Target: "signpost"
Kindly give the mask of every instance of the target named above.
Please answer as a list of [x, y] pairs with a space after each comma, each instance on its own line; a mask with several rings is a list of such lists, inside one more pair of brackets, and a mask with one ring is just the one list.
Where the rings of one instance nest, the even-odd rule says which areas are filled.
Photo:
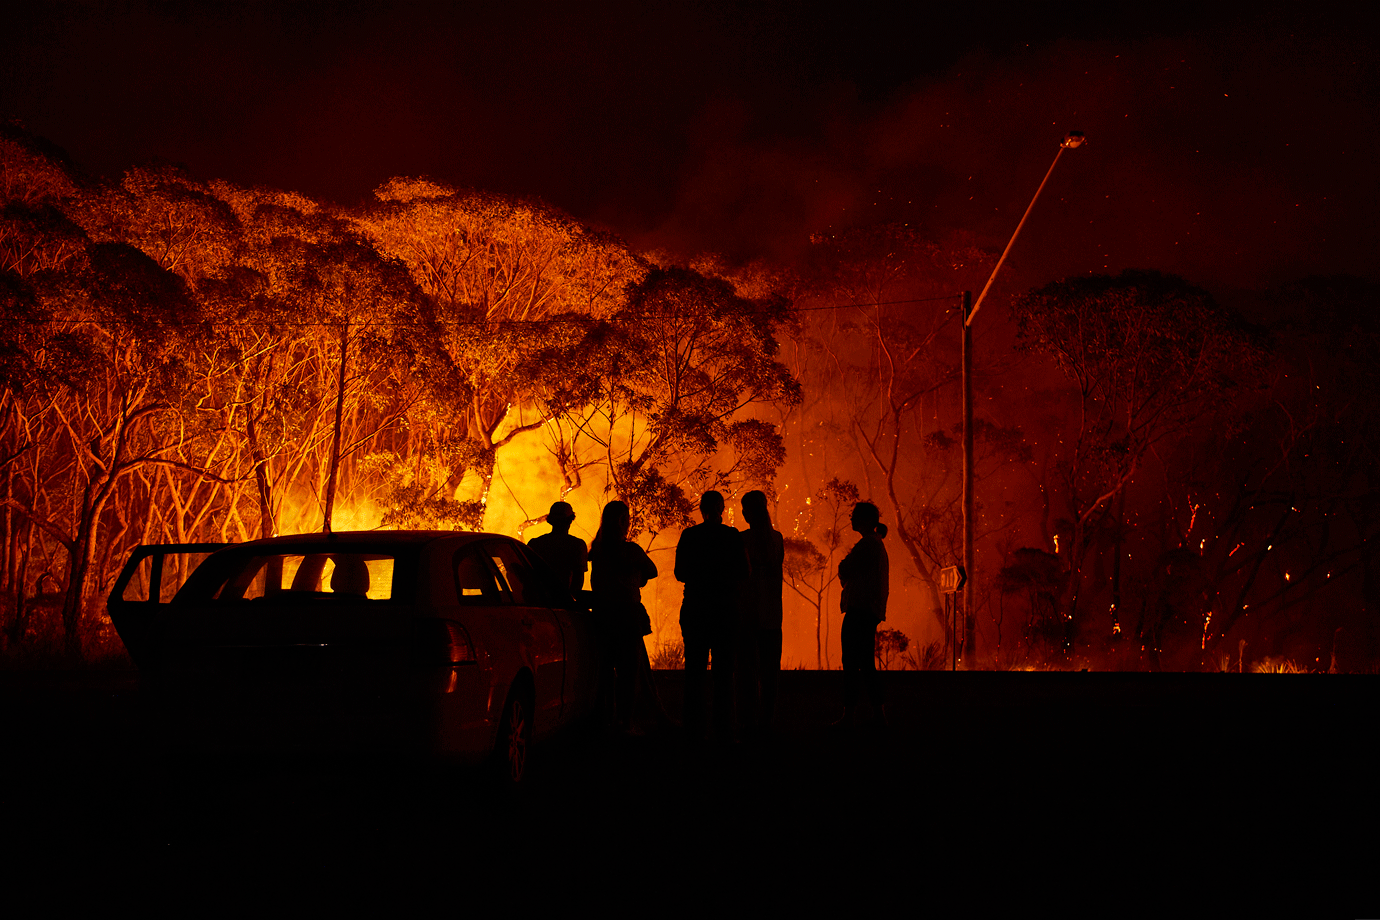
[[945, 594], [952, 594], [963, 589], [966, 582], [966, 573], [963, 566], [950, 566], [941, 569], [939, 575], [941, 591]]
[[943, 594], [946, 607], [946, 615], [950, 618], [952, 626], [952, 670], [956, 671], [957, 654], [959, 645], [957, 629], [957, 618], [958, 606], [955, 594], [963, 590], [966, 580], [966, 570], [962, 565], [944, 567], [939, 573], [939, 583], [940, 589]]

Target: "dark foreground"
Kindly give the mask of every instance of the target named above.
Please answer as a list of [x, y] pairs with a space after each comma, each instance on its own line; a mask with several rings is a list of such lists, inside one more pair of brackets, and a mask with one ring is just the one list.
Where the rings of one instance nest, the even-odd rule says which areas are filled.
[[[1372, 914], [1377, 903], [1380, 678], [1372, 676], [1049, 673], [899, 673], [887, 677], [889, 728], [850, 733], [828, 725], [841, 714], [839, 672], [783, 673], [778, 730], [770, 740], [695, 749], [674, 729], [639, 737], [567, 738], [537, 749], [530, 784], [515, 799], [496, 790], [484, 774], [379, 754], [336, 756], [237, 751], [172, 723], [137, 674], [0, 674], [0, 713], [4, 721], [5, 838], [36, 854], [78, 849], [112, 860], [144, 852], [241, 859], [281, 853], [303, 868], [323, 858], [411, 854], [465, 868], [465, 888], [516, 870], [534, 885], [571, 877], [625, 886], [678, 903], [714, 880], [768, 897], [813, 898], [815, 892], [854, 890], [928, 906], [1057, 903], [1080, 915], [1184, 898], [1181, 907], [1236, 914], [1258, 899], [1297, 898], [1305, 913]], [[661, 671], [656, 678], [669, 711], [680, 713], [681, 675]]]

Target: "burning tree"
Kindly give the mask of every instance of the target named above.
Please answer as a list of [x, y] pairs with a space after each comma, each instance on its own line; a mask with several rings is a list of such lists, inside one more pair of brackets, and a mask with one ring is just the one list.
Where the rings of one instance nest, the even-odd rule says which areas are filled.
[[77, 180], [56, 153], [9, 125], [0, 137], [0, 186], [6, 197], [0, 217], [0, 280], [5, 318], [1, 354], [0, 455], [3, 459], [3, 581], [9, 641], [20, 642], [28, 625], [27, 604], [40, 598], [47, 580], [58, 586], [62, 643], [68, 657], [80, 656], [89, 613], [85, 603], [92, 578], [103, 584], [112, 545], [144, 536], [161, 482], [179, 477], [214, 481], [223, 499], [228, 480], [184, 458], [202, 430], [183, 421], [195, 413], [196, 380], [206, 371], [201, 359], [212, 336], [197, 299], [184, 280], [128, 244], [101, 233], [104, 193]]
[[1056, 555], [1032, 548], [1022, 548], [1014, 551], [1006, 564], [998, 573], [997, 586], [1002, 595], [1025, 593], [1027, 605], [1027, 616], [1023, 628], [1027, 655], [1033, 652], [1036, 641], [1052, 639], [1057, 642], [1062, 641], [1063, 625], [1059, 607], [1059, 600], [1068, 577]]
[[[959, 561], [957, 290], [977, 286], [989, 256], [959, 239], [938, 244], [905, 227], [870, 228], [818, 239], [799, 278], [760, 264], [735, 269], [712, 257], [664, 268], [544, 205], [401, 178], [383, 185], [371, 206], [347, 213], [289, 192], [198, 182], [174, 167], [134, 168], [113, 184], [85, 180], [41, 140], [0, 124], [0, 492], [0, 612], [11, 648], [41, 630], [76, 655], [98, 621], [93, 600], [134, 543], [242, 539], [325, 526], [508, 526], [513, 506], [485, 506], [504, 462], [537, 463], [551, 498], [630, 500], [649, 543], [688, 522], [695, 492], [760, 486], [773, 495], [788, 540], [787, 578], [815, 622], [817, 665], [828, 666], [832, 585], [852, 503], [868, 496], [883, 506], [909, 576], [938, 614], [937, 568]], [[1140, 632], [1168, 666], [1193, 666], [1241, 638], [1278, 657], [1306, 638], [1320, 660], [1329, 642], [1343, 668], [1375, 652], [1374, 421], [1370, 413], [1373, 289], [1350, 281], [1313, 281], [1266, 299], [1291, 347], [1274, 355], [1272, 382], [1250, 391], [1266, 354], [1241, 321], [1180, 279], [1134, 272], [1066, 281], [1017, 297], [1013, 310], [1024, 349], [1051, 358], [1073, 384], [1021, 419], [1059, 415], [1037, 461], [1025, 436], [990, 408], [975, 424], [980, 482], [1017, 465], [1036, 474], [1047, 550], [1011, 551], [995, 585], [1029, 601], [1027, 631], [1066, 649], [1091, 621], [1089, 597], [1110, 582], [1114, 630], [1125, 584], [1142, 595]], [[906, 667], [939, 658], [944, 646], [923, 638], [898, 655]], [[979, 508], [979, 541], [1020, 517], [1012, 502], [1001, 517]], [[1127, 491], [1152, 459], [1161, 475]], [[1158, 533], [1141, 523], [1152, 491]], [[772, 488], [791, 444], [792, 476]]]
[[[848, 441], [871, 498], [890, 511], [892, 530], [927, 596], [930, 620], [949, 643], [952, 628], [942, 615], [943, 603], [937, 579], [939, 568], [961, 561], [961, 487], [958, 445], [958, 290], [974, 282], [990, 255], [960, 237], [938, 243], [907, 227], [891, 225], [813, 239], [811, 282], [814, 299], [838, 307], [818, 312], [808, 347], [821, 353], [819, 389], [834, 394], [845, 388], [846, 399], [820, 408], [831, 415], [825, 427]], [[1020, 431], [981, 419], [977, 423], [978, 480], [992, 475], [1004, 464], [1028, 457]], [[978, 536], [1009, 525], [1009, 519]]]
[[603, 466], [609, 491], [633, 505], [635, 529], [656, 531], [687, 526], [694, 503], [685, 493], [725, 487], [730, 493], [745, 480], [767, 485], [784, 458], [784, 445], [774, 424], [741, 415], [754, 404], [798, 402], [801, 386], [778, 359], [777, 331], [795, 320], [791, 306], [782, 296], [751, 300], [738, 296], [730, 283], [683, 268], [655, 269], [627, 289], [626, 303], [603, 321], [569, 317], [568, 345], [539, 352], [529, 365], [532, 376], [541, 378], [545, 404], [561, 418], [570, 438], [565, 454]]
[[65, 551], [62, 621], [66, 654], [79, 657], [87, 586], [97, 559], [103, 514], [132, 476], [155, 466], [184, 469], [199, 477], [212, 474], [189, 466], [172, 456], [188, 435], [173, 419], [187, 408], [182, 401], [192, 375], [194, 359], [207, 332], [184, 285], [133, 248], [120, 244], [90, 244], [55, 272], [34, 273], [22, 286], [10, 285], [9, 316], [26, 318], [25, 329], [6, 343], [13, 359], [5, 370], [7, 459], [6, 504]]
[[[384, 254], [404, 262], [427, 301], [416, 317], [423, 334], [418, 338], [412, 380], [422, 389], [425, 423], [412, 426], [406, 443], [373, 455], [373, 463], [393, 466], [390, 522], [418, 521], [450, 502], [468, 471], [478, 479], [469, 502], [470, 513], [454, 515], [477, 528], [494, 471], [495, 451], [524, 432], [560, 426], [559, 416], [535, 398], [531, 377], [518, 371], [535, 354], [560, 341], [561, 317], [606, 317], [622, 303], [626, 285], [642, 277], [646, 267], [619, 240], [584, 227], [545, 205], [476, 192], [463, 192], [422, 179], [397, 178], [376, 190], [378, 204], [352, 218]], [[556, 450], [569, 490], [579, 484], [578, 466], [570, 455]]]
[[[363, 468], [356, 459], [405, 420], [417, 393], [393, 384], [408, 352], [421, 297], [401, 264], [383, 257], [347, 222], [299, 196], [263, 190], [244, 190], [222, 182], [205, 186], [164, 171], [157, 182], [127, 176], [114, 200], [122, 207], [124, 232], [154, 250], [178, 253], [174, 269], [185, 276], [218, 331], [209, 360], [214, 368], [199, 410], [223, 430], [236, 433], [234, 467], [255, 485], [258, 535], [272, 535], [284, 524], [291, 529], [331, 528], [340, 495], [354, 491]], [[294, 509], [284, 522], [284, 502]], [[137, 231], [146, 222], [153, 230]]]
[[1269, 381], [1240, 403], [1231, 424], [1184, 438], [1166, 485], [1167, 537], [1159, 559], [1165, 574], [1156, 584], [1146, 618], [1166, 666], [1214, 665], [1231, 658], [1236, 668], [1250, 669], [1240, 659], [1243, 640], [1249, 657], [1293, 657], [1312, 669], [1360, 670], [1380, 649], [1376, 568], [1376, 457], [1380, 431], [1372, 395], [1380, 386], [1372, 357], [1380, 343], [1375, 310], [1378, 295], [1374, 285], [1354, 278], [1314, 278], [1267, 292], [1257, 306], [1269, 321], [1276, 342]]
[[783, 451], [773, 427], [740, 411], [761, 400], [799, 399], [799, 385], [775, 360], [775, 329], [791, 317], [782, 298], [742, 299], [724, 282], [670, 272], [647, 284], [647, 265], [615, 239], [587, 230], [545, 206], [441, 188], [421, 180], [395, 180], [379, 190], [379, 204], [356, 214], [335, 213], [297, 194], [196, 181], [174, 168], [135, 169], [109, 186], [80, 181], [38, 141], [7, 125], [0, 141], [0, 284], [7, 320], [0, 355], [4, 386], [0, 414], [7, 635], [23, 640], [25, 601], [51, 580], [62, 587], [68, 646], [79, 646], [86, 584], [106, 579], [131, 542], [234, 539], [338, 524], [342, 502], [352, 514], [372, 500], [371, 522], [479, 527], [496, 450], [525, 432], [545, 431], [571, 490], [591, 463], [658, 528], [685, 520], [682, 485], [769, 480]]
[[[828, 644], [829, 630], [830, 592], [837, 579], [837, 567], [834, 561], [850, 529], [849, 520], [852, 509], [859, 499], [859, 492], [853, 483], [834, 477], [813, 496], [806, 499], [805, 505], [795, 516], [790, 537], [786, 538], [784, 568], [788, 586], [811, 607], [814, 615], [817, 667], [822, 670], [830, 667]], [[820, 540], [826, 551], [820, 551], [814, 540]]]
[[1057, 546], [1068, 575], [1058, 605], [1065, 624], [1063, 647], [1070, 651], [1086, 611], [1079, 606], [1085, 565], [1101, 528], [1112, 523], [1113, 500], [1123, 492], [1149, 453], [1216, 410], [1254, 376], [1263, 355], [1255, 337], [1238, 317], [1218, 305], [1207, 293], [1178, 278], [1147, 271], [1127, 271], [1116, 277], [1092, 276], [1052, 284], [1014, 299], [1011, 307], [1022, 348], [1049, 356], [1075, 386], [1064, 450], [1055, 462], [1058, 491], [1066, 512], [1066, 542]]

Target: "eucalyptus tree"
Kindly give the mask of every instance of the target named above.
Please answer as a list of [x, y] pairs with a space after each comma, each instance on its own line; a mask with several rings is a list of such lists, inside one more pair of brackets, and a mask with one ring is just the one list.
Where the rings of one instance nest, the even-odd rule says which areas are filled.
[[[10, 392], [28, 403], [26, 433], [36, 459], [23, 496], [11, 495], [5, 502], [65, 550], [62, 614], [64, 647], [68, 655], [80, 657], [89, 577], [98, 559], [103, 515], [124, 479], [151, 466], [187, 467], [173, 455], [179, 441], [159, 422], [182, 411], [193, 357], [208, 333], [197, 305], [180, 278], [165, 271], [139, 251], [118, 243], [93, 243], [59, 275], [36, 278], [33, 300], [38, 333], [27, 345], [25, 372], [6, 381]], [[187, 469], [197, 475], [212, 475], [201, 469]]]
[[[0, 608], [5, 613], [4, 632], [10, 645], [22, 642], [33, 612], [33, 596], [46, 579], [57, 580], [51, 569], [71, 560], [49, 560], [53, 552], [66, 552], [40, 524], [68, 538], [64, 521], [50, 522], [45, 489], [53, 477], [55, 450], [50, 442], [51, 392], [35, 387], [46, 380], [40, 370], [50, 311], [42, 299], [64, 269], [84, 259], [89, 241], [84, 231], [64, 214], [61, 205], [79, 189], [79, 181], [63, 158], [14, 122], [0, 122], [0, 308], [6, 321], [0, 324], [0, 474], [4, 474], [0, 522], [3, 526], [3, 564], [0, 568]], [[41, 574], [30, 576], [30, 565], [34, 560]]]
[[[578, 432], [562, 428], [560, 418], [534, 397], [531, 377], [518, 371], [537, 352], [551, 348], [569, 326], [560, 317], [606, 317], [621, 304], [627, 284], [643, 276], [646, 267], [620, 240], [583, 226], [543, 203], [450, 188], [424, 179], [397, 178], [376, 191], [377, 204], [351, 217], [384, 256], [402, 260], [427, 301], [417, 315], [419, 327], [412, 381], [426, 393], [419, 406], [426, 423], [411, 426], [407, 443], [373, 461], [395, 467], [397, 487], [391, 501], [394, 517], [427, 520], [480, 515], [494, 469], [495, 451], [524, 432], [544, 430], [570, 490], [579, 485]], [[449, 500], [467, 471], [478, 475], [480, 489], [469, 503]]]
[[46, 140], [31, 133], [15, 120], [0, 118], [0, 203], [31, 206], [63, 200], [72, 197], [82, 185], [82, 181], [64, 153]]
[[635, 531], [686, 527], [694, 503], [691, 495], [716, 487], [732, 491], [746, 481], [769, 485], [786, 452], [777, 426], [747, 413], [754, 406], [799, 402], [801, 387], [780, 359], [778, 334], [797, 320], [791, 304], [781, 295], [750, 299], [739, 296], [730, 282], [675, 267], [654, 269], [627, 289], [625, 302], [605, 319], [569, 318], [560, 344], [535, 354], [526, 369], [542, 386], [542, 400], [595, 449], [611, 493], [633, 505]]
[[421, 298], [402, 262], [382, 256], [348, 222], [322, 212], [307, 214], [282, 204], [265, 204], [255, 210], [257, 248], [254, 267], [265, 277], [266, 308], [280, 317], [278, 327], [294, 326], [301, 330], [290, 358], [294, 382], [310, 400], [304, 428], [298, 431], [295, 455], [287, 460], [289, 482], [310, 471], [324, 531], [332, 528], [338, 493], [356, 464], [343, 462], [364, 454], [385, 431], [405, 425], [410, 405], [394, 398], [386, 383], [400, 355], [399, 345], [414, 325]]
[[[832, 430], [841, 443], [851, 444], [852, 462], [867, 497], [891, 512], [889, 524], [927, 596], [929, 613], [949, 642], [952, 630], [943, 616], [938, 571], [961, 560], [961, 492], [953, 427], [959, 423], [959, 291], [978, 280], [991, 255], [960, 236], [937, 241], [913, 227], [890, 224], [813, 237], [806, 278], [812, 310], [802, 336], [831, 398], [798, 424]], [[977, 427], [982, 455], [978, 476], [989, 476], [1002, 464], [1022, 457], [1021, 432], [980, 419]]]
[[211, 186], [195, 180], [175, 166], [136, 167], [125, 172], [119, 183], [94, 186], [78, 197], [77, 208], [83, 226], [95, 241], [118, 241], [138, 248], [166, 270], [177, 273], [194, 289], [202, 279], [216, 277], [234, 263], [241, 247], [242, 228], [230, 205], [214, 195]]
[[1108, 519], [1113, 500], [1124, 491], [1155, 447], [1168, 444], [1219, 409], [1257, 377], [1264, 355], [1256, 335], [1238, 316], [1220, 306], [1208, 293], [1176, 277], [1150, 271], [1128, 270], [1115, 277], [1096, 275], [1054, 283], [1012, 299], [1012, 309], [1021, 348], [1048, 356], [1073, 385], [1062, 451], [1056, 461], [1056, 478], [1069, 529], [1067, 544], [1058, 548], [1068, 573], [1059, 607], [1067, 626], [1063, 645], [1070, 649], [1086, 612], [1079, 604], [1084, 568], [1099, 528]]
[[1292, 657], [1308, 669], [1364, 670], [1380, 656], [1380, 515], [1380, 418], [1373, 395], [1380, 387], [1374, 356], [1380, 346], [1379, 289], [1374, 283], [1347, 277], [1315, 277], [1262, 292], [1251, 305], [1272, 337], [1263, 372], [1225, 414], [1186, 432], [1168, 463], [1162, 498], [1164, 544], [1156, 561], [1145, 619], [1146, 632], [1166, 667], [1243, 667], [1241, 642], [1247, 642], [1245, 658]]
[[833, 477], [821, 487], [795, 516], [791, 524], [791, 535], [785, 538], [784, 572], [786, 585], [807, 604], [814, 616], [817, 669], [826, 670], [832, 666], [829, 651], [831, 591], [838, 579], [836, 562], [850, 529], [850, 513], [861, 496], [853, 482]]

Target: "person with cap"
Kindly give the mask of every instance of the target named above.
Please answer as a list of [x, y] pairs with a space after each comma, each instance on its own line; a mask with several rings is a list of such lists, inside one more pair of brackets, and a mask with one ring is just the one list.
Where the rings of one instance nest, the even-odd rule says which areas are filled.
[[574, 595], [585, 587], [585, 574], [588, 569], [588, 549], [583, 540], [568, 532], [576, 516], [570, 504], [558, 500], [551, 506], [546, 518], [552, 529], [549, 533], [537, 537], [528, 542], [527, 546], [553, 570]]

